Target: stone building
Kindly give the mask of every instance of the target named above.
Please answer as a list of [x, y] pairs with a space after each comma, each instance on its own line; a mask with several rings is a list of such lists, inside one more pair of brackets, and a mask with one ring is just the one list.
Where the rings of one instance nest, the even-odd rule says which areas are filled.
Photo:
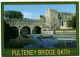
[[56, 29], [72, 29], [72, 27], [68, 27], [67, 25], [67, 21], [72, 19], [75, 15], [75, 13], [71, 14], [73, 13], [65, 12], [58, 12], [57, 9], [52, 10], [54, 9], [47, 9], [46, 12], [46, 25], [49, 26], [49, 31], [50, 29], [53, 30], [55, 26]]
[[[37, 19], [33, 20], [34, 19], [11, 19], [9, 18], [5, 19], [6, 23], [10, 25], [10, 27], [16, 27], [18, 30], [20, 35], [20, 33], [23, 28], [23, 31], [25, 27], [26, 29], [27, 27], [29, 34], [36, 34], [37, 33], [37, 34], [41, 33], [41, 34], [47, 31], [50, 31], [48, 32], [53, 31], [55, 30], [53, 29], [72, 29], [72, 27], [68, 27], [67, 25], [67, 21], [72, 19], [76, 14], [74, 14], [67, 12], [58, 12], [58, 10], [56, 9], [47, 9], [46, 12], [46, 16], [40, 15], [39, 15]], [[38, 31], [39, 32], [37, 32], [37, 31]]]

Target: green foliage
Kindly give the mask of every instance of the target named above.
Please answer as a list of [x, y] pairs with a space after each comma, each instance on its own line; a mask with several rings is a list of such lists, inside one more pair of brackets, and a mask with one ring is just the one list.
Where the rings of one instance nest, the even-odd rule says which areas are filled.
[[18, 30], [15, 30], [18, 28], [14, 27], [10, 27], [9, 24], [7, 24], [4, 20], [4, 46], [6, 49], [6, 43], [10, 41], [10, 39], [14, 39], [18, 37]]
[[68, 23], [67, 21], [68, 27], [73, 27], [75, 30], [76, 26], [76, 16], [75, 16], [71, 19], [73, 20], [69, 20]]
[[72, 18], [72, 27], [75, 28], [76, 28], [76, 16]]
[[18, 37], [18, 28], [17, 28], [13, 26], [14, 27], [10, 27], [8, 31], [10, 34], [9, 35], [10, 39], [14, 39]]
[[23, 15], [20, 11], [16, 11], [8, 10], [10, 11], [5, 11], [4, 13], [4, 17], [7, 18], [14, 18], [23, 19]]
[[9, 30], [10, 26], [7, 24], [6, 23], [4, 20], [4, 44], [6, 44], [6, 42], [10, 40], [10, 38], [9, 33], [10, 35]]
[[68, 23], [68, 27], [72, 27], [72, 20], [68, 20], [67, 25]]

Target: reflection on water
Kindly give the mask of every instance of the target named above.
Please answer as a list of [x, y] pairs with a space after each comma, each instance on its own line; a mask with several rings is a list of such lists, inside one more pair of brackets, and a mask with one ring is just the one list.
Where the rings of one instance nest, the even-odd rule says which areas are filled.
[[27, 37], [22, 37], [14, 39], [10, 39], [10, 41], [6, 43], [6, 46], [5, 44], [6, 48], [75, 48], [76, 46], [76, 35], [57, 35], [59, 34], [49, 35], [38, 34], [34, 34], [32, 35], [27, 35]]
[[[29, 37], [38, 43], [43, 46], [42, 48], [75, 48], [76, 46], [76, 35], [62, 35], [64, 36], [60, 35], [48, 36], [38, 35], [40, 36], [29, 36]], [[24, 46], [24, 48], [41, 48], [35, 45], [36, 44], [30, 44], [32, 45]]]

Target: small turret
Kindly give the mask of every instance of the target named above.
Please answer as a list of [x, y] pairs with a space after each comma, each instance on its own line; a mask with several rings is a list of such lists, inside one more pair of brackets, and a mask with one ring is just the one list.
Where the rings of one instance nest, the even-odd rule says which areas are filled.
[[39, 15], [38, 18], [38, 20], [45, 20], [45, 17], [43, 15]]

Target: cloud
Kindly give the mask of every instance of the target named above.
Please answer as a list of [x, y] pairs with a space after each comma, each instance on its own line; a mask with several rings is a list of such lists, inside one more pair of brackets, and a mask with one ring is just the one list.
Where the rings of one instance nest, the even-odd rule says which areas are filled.
[[29, 12], [23, 12], [23, 16], [24, 18], [33, 19], [37, 19], [37, 18], [39, 14], [37, 13], [34, 14]]
[[23, 17], [26, 18], [32, 18], [33, 14], [32, 16], [32, 13], [28, 12], [23, 12]]

